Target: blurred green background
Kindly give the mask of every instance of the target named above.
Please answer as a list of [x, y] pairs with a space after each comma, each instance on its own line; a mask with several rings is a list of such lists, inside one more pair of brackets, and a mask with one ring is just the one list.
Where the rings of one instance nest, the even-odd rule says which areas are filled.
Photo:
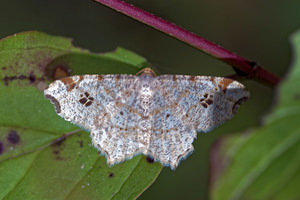
[[[28, 0], [2, 1], [0, 8], [0, 38], [19, 32], [31, 30], [36, 30], [51, 34], [73, 38], [76, 46], [87, 48], [94, 52], [103, 52], [112, 51], [118, 46], [134, 51], [147, 59], [161, 74], [182, 74], [203, 75], [224, 76], [234, 73], [231, 67], [201, 52], [140, 23], [118, 13], [91, 0], [68, 0], [60, 1], [56, 0], [48, 1]], [[291, 57], [291, 50], [289, 42], [289, 35], [300, 27], [300, 0], [279, 1], [269, 0], [235, 1], [231, 0], [223, 1], [180, 0], [164, 1], [155, 0], [149, 1], [134, 0], [126, 2], [131, 3], [190, 30], [250, 60], [255, 61], [271, 72], [283, 77], [288, 70]], [[175, 172], [165, 167], [161, 174], [151, 187], [141, 195], [139, 199], [208, 199], [209, 191], [209, 150], [215, 140], [223, 135], [230, 134], [257, 126], [265, 114], [271, 109], [275, 93], [274, 89], [250, 80], [243, 82], [251, 92], [251, 99], [243, 105], [234, 119], [208, 134], [199, 134], [198, 139], [194, 142], [195, 152], [179, 165]]]

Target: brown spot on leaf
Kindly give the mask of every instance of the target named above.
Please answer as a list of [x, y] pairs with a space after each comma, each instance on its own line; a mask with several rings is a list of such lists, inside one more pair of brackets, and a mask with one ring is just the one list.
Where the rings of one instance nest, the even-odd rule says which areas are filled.
[[45, 98], [49, 99], [51, 102], [51, 103], [55, 105], [55, 109], [57, 113], [60, 113], [61, 111], [60, 103], [58, 102], [59, 101], [52, 96], [50, 95], [45, 95]]
[[154, 158], [150, 156], [147, 156], [146, 159], [147, 162], [150, 163], [154, 163]]
[[0, 140], [0, 156], [4, 151], [4, 146], [2, 142]]
[[34, 83], [36, 79], [36, 78], [33, 73], [30, 73], [29, 76], [29, 81], [32, 83]]
[[56, 160], [64, 160], [64, 157], [58, 155], [58, 156], [55, 157]]
[[64, 158], [61, 154], [61, 153], [65, 147], [64, 142], [66, 139], [66, 135], [63, 135], [63, 136], [57, 139], [51, 144], [51, 148], [53, 149], [52, 152], [55, 159], [59, 161], [64, 160]]
[[6, 75], [3, 79], [5, 86], [8, 86], [8, 83], [12, 80], [14, 80], [10, 78], [12, 77], [7, 77]]
[[35, 78], [33, 74], [29, 74], [29, 76], [24, 75], [12, 76], [5, 76], [3, 79], [5, 86], [8, 86], [9, 82], [16, 80], [21, 80], [28, 79], [30, 82], [31, 84], [33, 79], [35, 80]]
[[62, 145], [66, 139], [66, 135], [64, 135], [54, 141], [52, 144], [52, 147], [62, 146]]
[[108, 177], [111, 178], [115, 177], [114, 176], [114, 173], [110, 172], [109, 173]]
[[7, 137], [7, 141], [12, 144], [14, 144], [14, 145], [19, 143], [20, 139], [20, 136], [19, 136], [17, 131], [13, 130], [12, 130], [8, 133]]
[[55, 80], [60, 79], [66, 77], [68, 77], [70, 74], [71, 70], [63, 66], [60, 65], [56, 67], [53, 72], [52, 78]]
[[61, 153], [60, 152], [59, 150], [53, 150], [53, 154], [57, 155]]
[[3, 70], [6, 70], [8, 68], [4, 66], [5, 67], [0, 68]]
[[20, 75], [18, 78], [18, 79], [22, 80], [28, 78], [24, 75]]
[[76, 142], [80, 143], [79, 144], [80, 148], [84, 147], [83, 146], [83, 140], [80, 140]]

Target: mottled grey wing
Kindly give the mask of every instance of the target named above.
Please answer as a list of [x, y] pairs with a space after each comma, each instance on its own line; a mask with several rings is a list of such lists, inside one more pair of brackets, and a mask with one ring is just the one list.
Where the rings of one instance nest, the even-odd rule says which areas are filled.
[[44, 91], [44, 95], [55, 105], [57, 113], [66, 120], [71, 122], [84, 128], [91, 131], [91, 136], [94, 144], [100, 151], [106, 155], [109, 164], [113, 164], [124, 160], [133, 156], [138, 151], [140, 146], [135, 129], [136, 125], [136, 118], [135, 113], [131, 111], [130, 104], [132, 104], [136, 98], [136, 76], [130, 75], [85, 75], [81, 76], [74, 76], [61, 79], [54, 82]]
[[51, 102], [55, 105], [57, 113], [66, 120], [74, 123], [86, 129], [91, 130], [96, 128], [99, 124], [99, 119], [103, 118], [105, 114], [110, 114], [115, 112], [116, 107], [113, 105], [118, 97], [122, 101], [126, 101], [126, 96], [119, 97], [123, 90], [121, 89], [132, 87], [135, 80], [134, 76], [130, 75], [84, 75], [82, 76], [73, 76], [57, 80], [51, 84], [49, 86], [44, 92], [45, 97], [51, 100]]
[[247, 99], [249, 95], [244, 86], [236, 81], [224, 78], [215, 77], [199, 76], [169, 75], [163, 75], [157, 77], [153, 85], [153, 105], [152, 110], [154, 134], [151, 137], [148, 149], [150, 154], [157, 160], [159, 160], [165, 165], [170, 165], [171, 168], [176, 168], [181, 160], [193, 151], [192, 141], [196, 138], [196, 132], [207, 132], [218, 126], [233, 117], [237, 109], [239, 104]]

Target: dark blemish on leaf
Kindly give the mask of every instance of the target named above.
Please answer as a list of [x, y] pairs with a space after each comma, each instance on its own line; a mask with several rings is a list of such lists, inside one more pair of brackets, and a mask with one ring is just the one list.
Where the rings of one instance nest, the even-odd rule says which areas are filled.
[[63, 136], [59, 138], [53, 142], [52, 147], [61, 146], [66, 139], [66, 135], [63, 135]]
[[7, 137], [7, 141], [12, 144], [14, 144], [14, 145], [19, 143], [20, 139], [20, 137], [17, 132], [18, 131], [12, 130], [8, 133]]
[[4, 151], [4, 146], [2, 142], [0, 140], [0, 156]]
[[154, 158], [150, 156], [147, 156], [146, 159], [147, 162], [150, 163], [154, 163]]
[[54, 71], [53, 78], [55, 79], [59, 79], [65, 77], [70, 76], [70, 74], [71, 70], [66, 68], [67, 67], [61, 66], [57, 66]]
[[83, 140], [80, 140], [76, 142], [80, 143], [79, 144], [80, 148], [84, 147], [83, 146]]
[[49, 99], [51, 103], [55, 105], [55, 109], [57, 113], [60, 113], [61, 112], [61, 108], [59, 103], [58, 100], [53, 97], [54, 96], [49, 95], [45, 95], [45, 98]]
[[114, 173], [110, 172], [108, 176], [109, 178], [113, 178], [114, 177]]
[[15, 79], [17, 78], [15, 76], [11, 77], [4, 76], [6, 77], [3, 78], [5, 86], [9, 86], [8, 85], [9, 82], [14, 80]]
[[21, 80], [28, 78], [24, 75], [20, 75], [18, 78]]
[[60, 151], [58, 150], [53, 150], [53, 154], [55, 155], [55, 159], [58, 160], [63, 160], [65, 159], [61, 156], [60, 155]]
[[53, 154], [57, 155], [60, 154], [60, 151], [56, 150], [53, 150]]
[[56, 158], [55, 156], [56, 160], [64, 160], [64, 158], [60, 156], [56, 156]]
[[35, 80], [35, 76], [31, 73], [30, 72], [29, 76], [24, 75], [14, 76], [5, 76], [3, 79], [5, 86], [8, 86], [9, 82], [16, 80], [22, 80], [27, 79], [31, 82], [29, 83], [33, 83]]
[[81, 137], [82, 136], [81, 132], [80, 132], [76, 134], [76, 136]]
[[55, 140], [51, 145], [51, 146], [53, 149], [52, 153], [53, 153], [56, 160], [64, 160], [64, 157], [60, 156], [62, 155], [60, 154], [64, 147], [64, 142], [66, 139], [66, 135], [63, 135], [63, 136]]
[[3, 70], [6, 70], [8, 68], [4, 66], [5, 67], [0, 68]]
[[55, 145], [60, 146], [61, 146], [66, 139], [64, 136], [63, 138], [62, 138], [58, 141], [55, 143]]
[[30, 73], [29, 75], [29, 79], [30, 83], [34, 83], [36, 79], [36, 77], [32, 74], [34, 73]]

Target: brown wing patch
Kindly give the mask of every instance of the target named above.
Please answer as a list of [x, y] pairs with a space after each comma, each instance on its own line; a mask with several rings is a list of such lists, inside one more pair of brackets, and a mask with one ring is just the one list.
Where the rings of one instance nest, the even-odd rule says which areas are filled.
[[76, 82], [74, 81], [72, 77], [67, 77], [60, 79], [67, 87], [68, 88], [67, 91], [69, 91], [69, 92], [75, 88], [76, 84], [78, 84], [82, 79], [83, 81], [83, 77], [81, 76], [79, 76], [79, 80]]
[[233, 81], [233, 80], [225, 78], [221, 80], [218, 85], [219, 87], [223, 92], [225, 95], [228, 85], [230, 85]]

